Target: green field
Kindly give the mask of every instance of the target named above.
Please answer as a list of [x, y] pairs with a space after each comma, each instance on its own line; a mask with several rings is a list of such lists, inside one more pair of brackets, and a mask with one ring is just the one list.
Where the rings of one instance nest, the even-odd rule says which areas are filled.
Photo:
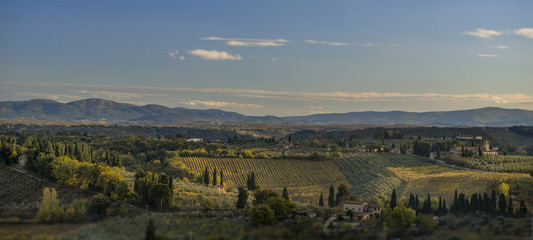
[[211, 174], [215, 168], [219, 171], [222, 170], [224, 174], [224, 181], [227, 188], [235, 188], [239, 186], [245, 187], [247, 175], [252, 172], [255, 172], [259, 185], [263, 188], [273, 189], [279, 192], [286, 186], [294, 201], [317, 204], [321, 191], [326, 195], [331, 185], [337, 186], [342, 183], [348, 184], [345, 176], [340, 172], [338, 167], [333, 160], [316, 161], [304, 160], [270, 159], [225, 158], [201, 157], [183, 157], [184, 164], [197, 174], [203, 174], [206, 166]]

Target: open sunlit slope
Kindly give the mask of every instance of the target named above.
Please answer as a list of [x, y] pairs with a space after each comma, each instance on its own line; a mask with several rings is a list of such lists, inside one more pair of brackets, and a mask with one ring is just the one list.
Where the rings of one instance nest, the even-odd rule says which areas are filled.
[[246, 187], [247, 174], [254, 172], [256, 176], [258, 184], [263, 188], [274, 189], [280, 191], [283, 187], [287, 187], [293, 199], [303, 202], [312, 202], [317, 203], [321, 192], [327, 197], [328, 188], [332, 185], [337, 186], [341, 183], [348, 183], [345, 176], [340, 172], [338, 167], [333, 160], [319, 161], [302, 160], [280, 159], [263, 159], [229, 158], [196, 157], [183, 157], [183, 161], [194, 173], [203, 174], [207, 166], [212, 178], [213, 170], [216, 168], [218, 172], [223, 171], [225, 185], [230, 188], [241, 186]]
[[493, 173], [488, 173], [475, 171], [463, 170], [437, 165], [427, 159], [419, 157], [413, 156], [382, 154], [363, 154], [350, 154], [334, 160], [339, 165], [339, 169], [346, 175], [352, 186], [352, 193], [356, 195], [359, 199], [368, 199], [377, 194], [381, 193], [389, 196], [394, 188], [400, 196], [408, 196], [411, 192], [420, 196], [426, 196], [428, 192], [433, 196], [441, 196], [447, 199], [452, 199], [455, 189], [466, 194], [471, 194], [475, 192], [483, 192], [487, 191], [502, 181], [513, 176]]

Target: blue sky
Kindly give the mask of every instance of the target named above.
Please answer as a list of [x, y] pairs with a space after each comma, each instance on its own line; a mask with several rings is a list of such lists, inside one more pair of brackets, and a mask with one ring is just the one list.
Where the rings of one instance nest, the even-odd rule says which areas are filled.
[[533, 109], [533, 1], [370, 1], [359, 1], [146, 1], [0, 1], [0, 101], [7, 101], [46, 98], [64, 102], [94, 97], [142, 105], [152, 103], [173, 107], [214, 108], [254, 115], [301, 115], [326, 112], [375, 111], [401, 110], [410, 111], [452, 110], [493, 106], [511, 108]]

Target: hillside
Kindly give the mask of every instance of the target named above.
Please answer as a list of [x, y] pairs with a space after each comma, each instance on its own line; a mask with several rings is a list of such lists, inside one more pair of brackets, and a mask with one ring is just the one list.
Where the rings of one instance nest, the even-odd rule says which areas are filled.
[[215, 109], [199, 110], [201, 109], [173, 108], [152, 104], [140, 106], [125, 103], [121, 103], [100, 99], [88, 99], [65, 103], [44, 99], [36, 99], [27, 101], [18, 101], [0, 102], [0, 120], [19, 121], [27, 120], [36, 121], [69, 122], [78, 122], [93, 123], [97, 122], [139, 124], [186, 123], [253, 123], [257, 122], [266, 123], [306, 124], [315, 125], [352, 124], [415, 125], [464, 126], [492, 126], [533, 125], [533, 111], [516, 109], [488, 108], [454, 111], [428, 112], [419, 113], [398, 111], [380, 112], [371, 111], [359, 112], [319, 114], [304, 116], [281, 117], [271, 116], [247, 116], [242, 114]]
[[347, 184], [346, 178], [339, 170], [339, 169], [333, 160], [323, 161], [296, 160], [278, 159], [256, 159], [234, 158], [194, 157], [183, 157], [183, 162], [194, 172], [201, 175], [207, 166], [211, 178], [214, 169], [217, 169], [218, 178], [220, 176], [219, 171], [223, 170], [225, 186], [229, 188], [235, 188], [239, 186], [246, 187], [246, 179], [248, 174], [254, 172], [257, 178], [258, 184], [263, 188], [274, 189], [280, 193], [284, 186], [288, 188], [292, 198], [297, 201], [309, 203], [312, 202], [317, 203], [321, 191], [325, 195], [331, 185], [337, 186], [342, 183]]

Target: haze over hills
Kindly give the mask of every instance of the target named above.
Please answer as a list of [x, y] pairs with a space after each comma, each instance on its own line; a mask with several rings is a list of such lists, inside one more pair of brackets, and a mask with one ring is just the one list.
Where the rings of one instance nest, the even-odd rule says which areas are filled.
[[0, 119], [13, 121], [25, 120], [61, 122], [81, 122], [90, 123], [95, 122], [139, 124], [179, 123], [202, 122], [223, 123], [248, 123], [252, 122], [302, 124], [378, 124], [391, 125], [402, 124], [451, 126], [449, 125], [472, 126], [500, 126], [523, 125], [533, 125], [533, 111], [517, 109], [507, 109], [490, 107], [477, 109], [452, 111], [426, 112], [421, 113], [397, 111], [379, 112], [373, 111], [340, 113], [318, 114], [303, 116], [284, 117], [268, 116], [247, 116], [242, 114], [214, 109], [203, 110], [182, 108], [182, 107], [173, 108], [152, 104], [142, 106], [99, 99], [87, 99], [65, 103], [44, 99], [35, 99], [27, 101], [16, 101], [0, 102]]

